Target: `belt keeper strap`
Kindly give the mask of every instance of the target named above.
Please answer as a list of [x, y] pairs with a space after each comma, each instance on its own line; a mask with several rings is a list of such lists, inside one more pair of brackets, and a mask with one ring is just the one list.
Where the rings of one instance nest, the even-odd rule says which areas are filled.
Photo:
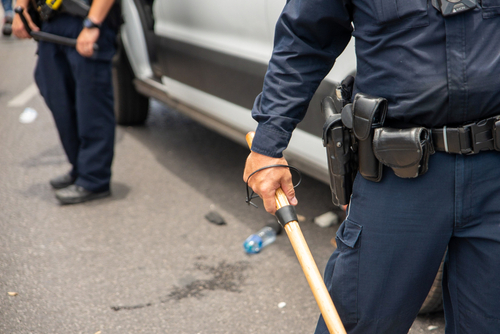
[[288, 223], [292, 221], [298, 221], [294, 206], [290, 205], [288, 205], [278, 209], [275, 213], [275, 215], [278, 221], [282, 226], [283, 227]]
[[447, 133], [447, 128], [445, 125], [443, 128], [443, 136], [445, 152], [449, 152], [448, 146]]

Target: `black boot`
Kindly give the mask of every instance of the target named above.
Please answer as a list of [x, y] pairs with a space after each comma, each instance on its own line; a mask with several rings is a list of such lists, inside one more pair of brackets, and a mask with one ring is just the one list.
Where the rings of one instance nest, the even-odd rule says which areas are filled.
[[101, 192], [94, 192], [87, 190], [80, 186], [73, 184], [65, 188], [57, 190], [55, 194], [56, 198], [63, 204], [74, 204], [81, 203], [92, 200], [106, 197], [111, 195], [109, 190]]
[[65, 188], [73, 184], [76, 180], [76, 178], [72, 177], [69, 173], [57, 177], [50, 180], [50, 182], [51, 186], [55, 189], [60, 189]]
[[4, 24], [2, 30], [3, 35], [8, 36], [10, 36], [12, 33], [12, 22], [13, 18], [9, 16], [6, 16], [4, 19]]

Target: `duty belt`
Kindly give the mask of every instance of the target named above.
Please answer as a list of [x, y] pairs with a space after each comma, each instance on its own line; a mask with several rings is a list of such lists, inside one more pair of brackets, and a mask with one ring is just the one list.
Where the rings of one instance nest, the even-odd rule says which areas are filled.
[[432, 139], [435, 150], [458, 154], [476, 154], [481, 151], [490, 150], [495, 150], [500, 151], [500, 116], [495, 116], [477, 122], [458, 127], [447, 127], [432, 129]]
[[383, 166], [391, 167], [396, 176], [403, 178], [415, 178], [426, 173], [428, 169], [429, 157], [437, 151], [447, 152], [453, 154], [476, 154], [482, 151], [493, 150], [500, 151], [500, 115], [456, 127], [448, 126], [430, 129], [420, 126], [401, 124], [394, 120], [385, 121], [388, 103], [386, 99], [361, 93], [357, 93], [349, 104], [344, 96], [344, 84], [351, 90], [354, 78], [342, 82], [341, 93], [333, 97], [326, 97], [322, 102], [322, 110], [326, 120], [323, 130], [323, 142], [327, 152], [333, 203], [337, 205], [349, 203], [355, 178], [358, 174], [369, 181], [378, 182], [382, 179]]

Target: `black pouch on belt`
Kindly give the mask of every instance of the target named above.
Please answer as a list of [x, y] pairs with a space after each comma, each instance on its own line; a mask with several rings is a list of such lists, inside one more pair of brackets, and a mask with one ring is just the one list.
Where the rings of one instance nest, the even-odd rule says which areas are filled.
[[374, 153], [378, 160], [385, 165], [392, 168], [395, 174], [402, 178], [414, 178], [427, 172], [429, 156], [434, 153], [430, 132], [427, 128], [420, 127], [405, 129], [381, 128], [374, 130], [373, 147]]
[[376, 182], [380, 182], [382, 175], [382, 165], [376, 158], [373, 151], [372, 145], [374, 129], [382, 127], [387, 111], [387, 100], [383, 98], [370, 96], [359, 92], [354, 98], [352, 106], [352, 110], [353, 116], [352, 121], [353, 131], [358, 141], [358, 154], [359, 164], [358, 166], [360, 174], [366, 179]]

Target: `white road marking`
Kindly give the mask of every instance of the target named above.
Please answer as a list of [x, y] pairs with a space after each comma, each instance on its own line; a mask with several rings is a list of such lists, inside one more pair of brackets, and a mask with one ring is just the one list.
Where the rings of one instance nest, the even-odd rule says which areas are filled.
[[22, 92], [7, 103], [7, 106], [12, 107], [19, 107], [23, 106], [30, 100], [39, 93], [38, 89], [35, 83], [33, 83], [29, 86]]

